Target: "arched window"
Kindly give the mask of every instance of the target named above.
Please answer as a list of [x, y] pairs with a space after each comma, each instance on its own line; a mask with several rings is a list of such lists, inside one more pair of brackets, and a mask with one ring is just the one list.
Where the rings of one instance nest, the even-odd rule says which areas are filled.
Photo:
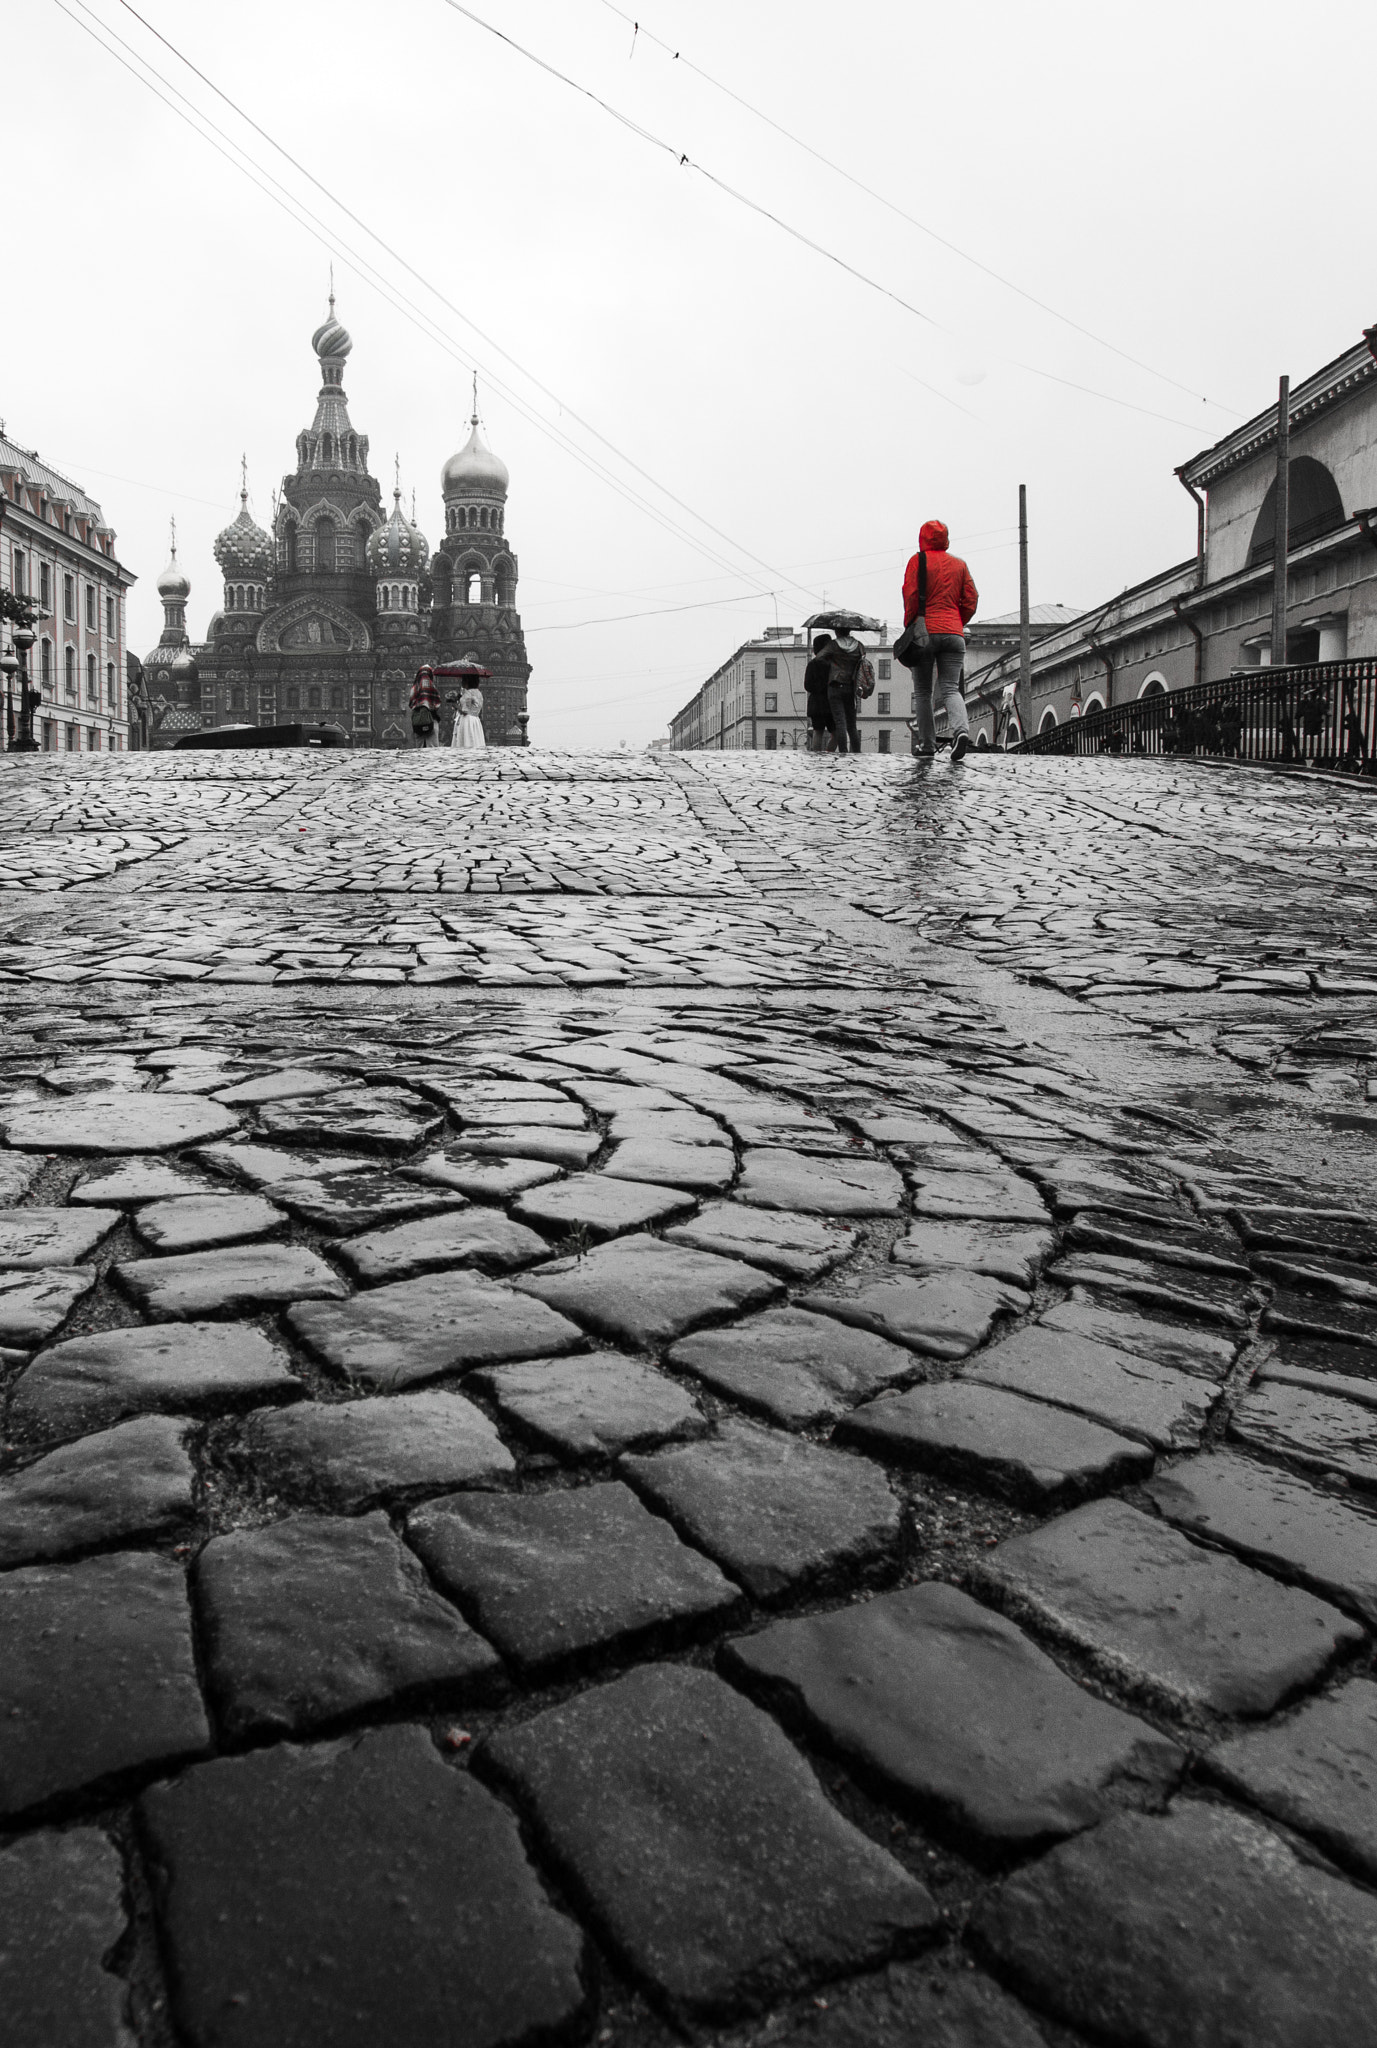
[[307, 694], [307, 708], [316, 709], [321, 708], [321, 690], [317, 687], [311, 687]]
[[75, 699], [77, 690], [76, 675], [76, 651], [70, 644], [64, 648], [64, 675], [65, 693], [70, 698]]
[[283, 564], [285, 573], [291, 574], [296, 572], [298, 559], [297, 550], [297, 528], [293, 525], [288, 525], [283, 538]]
[[97, 678], [97, 663], [94, 653], [88, 653], [86, 661], [87, 687], [87, 702], [93, 704], [99, 704], [99, 692]]
[[502, 507], [495, 510], [493, 522], [496, 528], [500, 533], [503, 529], [503, 521], [504, 515]]
[[1102, 712], [1105, 708], [1103, 698], [1097, 693], [1093, 693], [1085, 702], [1084, 709], [1084, 715], [1088, 716], [1095, 712]]
[[1153, 673], [1146, 678], [1138, 694], [1141, 699], [1166, 694], [1167, 686], [1164, 678], [1158, 673]]
[[357, 464], [357, 444], [356, 437], [351, 434], [349, 438], [349, 460], [351, 464]]
[[46, 636], [40, 643], [40, 679], [43, 686], [51, 687], [53, 676], [53, 644]]
[[[1347, 523], [1339, 490], [1328, 468], [1312, 457], [1297, 457], [1290, 462], [1288, 504], [1288, 552]], [[1249, 567], [1273, 558], [1276, 540], [1275, 481], [1270, 485], [1254, 526], [1249, 551]]]
[[1049, 705], [1044, 712], [1039, 727], [1040, 733], [1055, 729], [1058, 722], [1054, 709]]
[[300, 691], [299, 686], [293, 684], [287, 687], [285, 693], [285, 705], [291, 709], [300, 709]]
[[245, 690], [243, 686], [235, 686], [231, 693], [231, 707], [238, 712], [244, 710], [246, 703]]
[[487, 528], [489, 524], [489, 513], [487, 507], [480, 510], [479, 519], [479, 523], [481, 528]]
[[344, 706], [344, 694], [342, 688], [335, 687], [330, 690], [330, 707], [335, 710], [342, 710]]
[[382, 586], [382, 607], [384, 611], [390, 610], [391, 606], [391, 594], [389, 586]]
[[316, 549], [318, 570], [322, 573], [334, 573], [336, 566], [336, 530], [333, 522], [327, 519], [321, 519], [316, 526]]
[[473, 569], [468, 572], [466, 580], [466, 602], [470, 605], [479, 605], [482, 601], [482, 581], [481, 574], [477, 569]]
[[109, 662], [106, 668], [107, 702], [110, 708], [117, 708], [116, 672], [114, 662]]
[[978, 750], [988, 750], [989, 746], [989, 737], [987, 732], [982, 728], [976, 735], [975, 745]]
[[323, 466], [330, 466], [333, 461], [333, 437], [327, 433], [322, 435], [321, 442], [321, 458]]

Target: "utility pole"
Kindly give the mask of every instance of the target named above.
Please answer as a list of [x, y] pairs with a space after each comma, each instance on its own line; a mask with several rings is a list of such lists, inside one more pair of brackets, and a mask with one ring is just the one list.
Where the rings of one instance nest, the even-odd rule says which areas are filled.
[[1026, 485], [1019, 485], [1020, 611], [1020, 652], [1019, 685], [1017, 693], [1017, 711], [1022, 737], [1032, 738], [1032, 688]]
[[1277, 427], [1277, 453], [1274, 531], [1275, 535], [1271, 648], [1271, 663], [1275, 666], [1285, 666], [1288, 595], [1289, 511], [1289, 377], [1283, 375], [1280, 380]]

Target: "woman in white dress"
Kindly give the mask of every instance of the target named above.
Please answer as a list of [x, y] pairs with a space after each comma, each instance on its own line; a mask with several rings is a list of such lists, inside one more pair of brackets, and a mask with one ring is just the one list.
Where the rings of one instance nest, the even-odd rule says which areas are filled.
[[481, 749], [487, 747], [482, 721], [483, 697], [480, 690], [474, 687], [463, 690], [459, 703], [459, 714], [456, 718], [451, 743], [454, 748]]

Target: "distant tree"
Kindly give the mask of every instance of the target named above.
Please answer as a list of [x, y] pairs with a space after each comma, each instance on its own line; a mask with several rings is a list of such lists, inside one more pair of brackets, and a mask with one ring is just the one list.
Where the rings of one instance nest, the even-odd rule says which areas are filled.
[[10, 591], [0, 590], [0, 619], [19, 626], [34, 627], [38, 617], [37, 609], [29, 600]]

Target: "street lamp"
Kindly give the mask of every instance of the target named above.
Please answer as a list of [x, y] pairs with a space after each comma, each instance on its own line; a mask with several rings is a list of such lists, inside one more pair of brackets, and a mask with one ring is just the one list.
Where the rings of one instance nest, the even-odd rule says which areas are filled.
[[12, 647], [7, 647], [0, 657], [0, 672], [4, 677], [6, 729], [7, 746], [12, 746], [14, 739], [14, 719], [13, 684], [19, 669], [18, 659]]
[[41, 692], [30, 690], [28, 672], [28, 656], [37, 636], [29, 626], [20, 625], [12, 632], [12, 641], [18, 656], [19, 692], [19, 712], [17, 734], [9, 739], [8, 751], [35, 752], [39, 750], [33, 734], [34, 711], [41, 698]]

